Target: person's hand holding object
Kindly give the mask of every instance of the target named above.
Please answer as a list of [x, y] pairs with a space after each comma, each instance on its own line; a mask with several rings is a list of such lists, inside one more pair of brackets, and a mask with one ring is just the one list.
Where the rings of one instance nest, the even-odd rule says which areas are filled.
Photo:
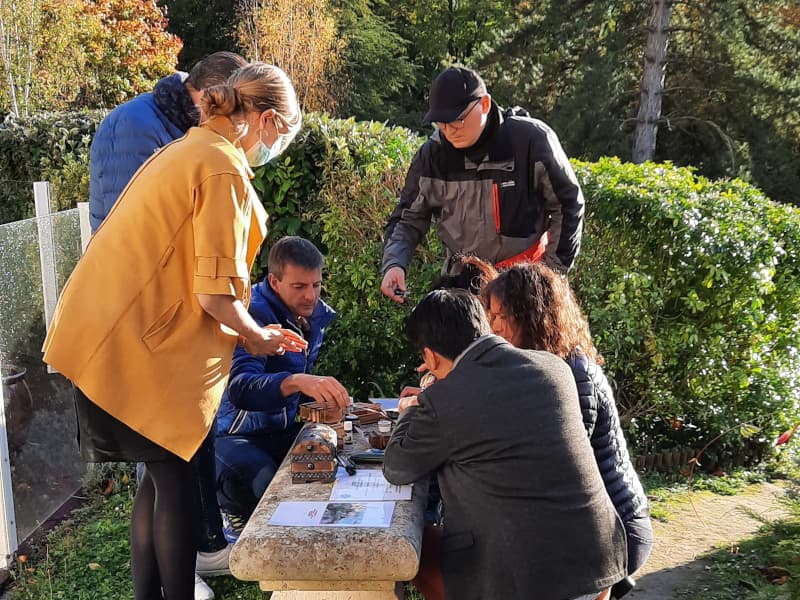
[[285, 397], [295, 393], [300, 392], [312, 398], [323, 407], [328, 408], [337, 407], [344, 408], [350, 405], [351, 401], [349, 394], [342, 384], [334, 377], [300, 373], [290, 375], [281, 382], [281, 392]]
[[411, 396], [415, 397], [422, 391], [421, 388], [413, 386], [405, 386], [401, 391], [399, 397], [402, 398], [411, 397]]
[[417, 396], [404, 396], [406, 397], [401, 397], [398, 406], [398, 410], [401, 414], [407, 409], [411, 406], [417, 406], [419, 405]]
[[398, 303], [402, 304], [407, 290], [405, 279], [405, 271], [400, 267], [395, 266], [388, 269], [384, 275], [381, 285], [381, 292], [388, 297]]
[[292, 330], [282, 328], [278, 325], [270, 324], [259, 330], [260, 335], [256, 337], [243, 338], [242, 343], [243, 347], [250, 353], [257, 356], [264, 356], [281, 355], [288, 351], [291, 352], [300, 352], [306, 349], [308, 343], [301, 336]]

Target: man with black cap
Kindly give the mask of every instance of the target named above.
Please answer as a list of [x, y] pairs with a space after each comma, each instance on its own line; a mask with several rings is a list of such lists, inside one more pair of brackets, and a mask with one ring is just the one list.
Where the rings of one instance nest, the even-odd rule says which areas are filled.
[[382, 267], [382, 293], [402, 304], [406, 289], [405, 275], [415, 250], [435, 217], [437, 232], [447, 251], [448, 261], [442, 270], [447, 273], [450, 256], [459, 253], [473, 254], [500, 267], [524, 261], [544, 260], [549, 266], [564, 274], [571, 269], [580, 247], [584, 210], [584, 199], [577, 179], [555, 133], [542, 121], [504, 111], [492, 100], [481, 77], [475, 71], [461, 67], [450, 67], [436, 77], [430, 91], [430, 109], [423, 120], [437, 128], [413, 158], [399, 202], [389, 218], [385, 231]]

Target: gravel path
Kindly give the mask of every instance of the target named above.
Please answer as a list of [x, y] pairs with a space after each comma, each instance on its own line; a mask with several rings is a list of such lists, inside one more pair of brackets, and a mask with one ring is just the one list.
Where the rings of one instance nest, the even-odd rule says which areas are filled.
[[670, 517], [667, 522], [653, 521], [656, 539], [653, 551], [647, 563], [636, 575], [637, 586], [624, 600], [671, 600], [685, 597], [686, 590], [696, 591], [702, 589], [704, 572], [708, 561], [696, 558], [709, 550], [737, 542], [750, 536], [757, 531], [761, 523], [750, 515], [757, 515], [767, 519], [777, 519], [787, 514], [778, 500], [783, 495], [783, 488], [770, 482], [751, 486], [734, 496], [720, 496], [705, 492], [692, 494], [690, 501], [669, 507]]

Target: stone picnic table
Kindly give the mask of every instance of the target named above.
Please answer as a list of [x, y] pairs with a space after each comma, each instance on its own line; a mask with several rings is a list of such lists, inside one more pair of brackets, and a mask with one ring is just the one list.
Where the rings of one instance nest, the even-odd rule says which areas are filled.
[[[423, 527], [423, 514], [428, 491], [428, 481], [414, 483], [411, 501], [396, 501], [390, 528], [287, 526], [270, 525], [269, 521], [279, 504], [286, 501], [329, 501], [333, 483], [315, 482], [304, 484], [292, 484], [290, 472], [290, 457], [286, 456], [230, 554], [230, 570], [240, 580], [258, 581], [262, 590], [273, 591], [272, 600], [395, 600], [404, 598], [402, 582], [412, 580], [418, 571]], [[364, 433], [373, 427], [367, 426], [354, 431], [352, 443], [339, 453], [347, 455], [370, 447]], [[380, 464], [358, 465], [358, 469], [373, 468], [380, 469]]]

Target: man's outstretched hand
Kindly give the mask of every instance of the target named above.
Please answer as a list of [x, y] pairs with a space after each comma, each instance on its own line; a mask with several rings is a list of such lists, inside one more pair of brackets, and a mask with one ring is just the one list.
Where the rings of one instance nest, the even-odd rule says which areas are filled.
[[405, 279], [405, 271], [400, 267], [395, 266], [388, 269], [384, 275], [381, 285], [381, 290], [383, 294], [398, 303], [402, 304], [407, 290]]

